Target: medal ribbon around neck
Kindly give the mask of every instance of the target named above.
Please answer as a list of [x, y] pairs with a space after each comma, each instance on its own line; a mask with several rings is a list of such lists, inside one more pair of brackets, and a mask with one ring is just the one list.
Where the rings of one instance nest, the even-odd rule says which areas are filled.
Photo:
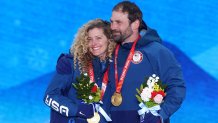
[[[92, 106], [98, 111], [96, 112], [94, 112], [94, 117], [93, 117], [89, 119], [87, 119], [87, 122], [90, 123], [94, 123], [92, 122], [96, 123], [100, 121], [100, 115], [97, 113], [99, 112], [104, 117], [106, 121], [110, 122], [112, 121], [110, 117], [108, 115], [100, 105], [101, 104], [95, 104], [95, 106]], [[101, 101], [100, 102], [102, 101], [104, 95], [108, 82], [108, 75], [109, 67], [108, 67], [104, 74], [102, 83], [101, 92], [101, 98], [100, 96]], [[94, 76], [94, 72], [93, 65], [90, 61], [89, 65], [89, 69], [88, 73], [89, 71], [90, 80], [93, 82], [95, 82]], [[95, 111], [94, 109], [93, 111]]]
[[140, 38], [140, 34], [138, 37], [134, 42], [132, 46], [129, 54], [126, 61], [123, 69], [121, 74], [119, 82], [118, 81], [118, 72], [117, 63], [118, 53], [120, 45], [120, 44], [116, 46], [115, 55], [114, 65], [115, 69], [115, 74], [116, 88], [116, 92], [119, 93], [121, 92], [121, 89], [124, 82], [125, 77], [129, 67], [134, 54], [136, 44]]
[[[109, 67], [108, 67], [104, 74], [101, 88], [101, 98], [100, 99], [102, 100], [107, 86], [108, 82], [108, 75]], [[89, 72], [90, 80], [93, 82], [95, 82], [94, 77], [94, 71], [92, 63], [90, 61], [89, 66]]]

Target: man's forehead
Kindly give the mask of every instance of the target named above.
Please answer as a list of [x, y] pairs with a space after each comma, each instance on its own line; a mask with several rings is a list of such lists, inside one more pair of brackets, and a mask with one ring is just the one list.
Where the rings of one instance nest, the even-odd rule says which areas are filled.
[[111, 21], [112, 20], [123, 19], [127, 18], [125, 19], [128, 19], [128, 13], [127, 12], [117, 11], [112, 11]]

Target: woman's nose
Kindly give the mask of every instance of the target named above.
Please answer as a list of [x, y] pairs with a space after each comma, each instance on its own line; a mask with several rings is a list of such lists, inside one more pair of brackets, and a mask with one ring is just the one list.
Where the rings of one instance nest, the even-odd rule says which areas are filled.
[[97, 41], [98, 40], [94, 39], [91, 41], [91, 45], [94, 45], [92, 46], [96, 45]]

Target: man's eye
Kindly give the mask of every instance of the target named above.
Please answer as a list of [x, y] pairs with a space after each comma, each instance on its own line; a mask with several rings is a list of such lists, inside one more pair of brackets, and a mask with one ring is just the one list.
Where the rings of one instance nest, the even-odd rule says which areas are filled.
[[117, 24], [120, 24], [122, 22], [120, 21], [116, 21]]
[[87, 39], [88, 42], [92, 41], [92, 39]]

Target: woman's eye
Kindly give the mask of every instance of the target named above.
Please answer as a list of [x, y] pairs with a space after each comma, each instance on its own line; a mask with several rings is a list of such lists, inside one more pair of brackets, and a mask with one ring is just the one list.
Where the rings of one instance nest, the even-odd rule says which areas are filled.
[[97, 37], [97, 39], [101, 39], [101, 37]]

